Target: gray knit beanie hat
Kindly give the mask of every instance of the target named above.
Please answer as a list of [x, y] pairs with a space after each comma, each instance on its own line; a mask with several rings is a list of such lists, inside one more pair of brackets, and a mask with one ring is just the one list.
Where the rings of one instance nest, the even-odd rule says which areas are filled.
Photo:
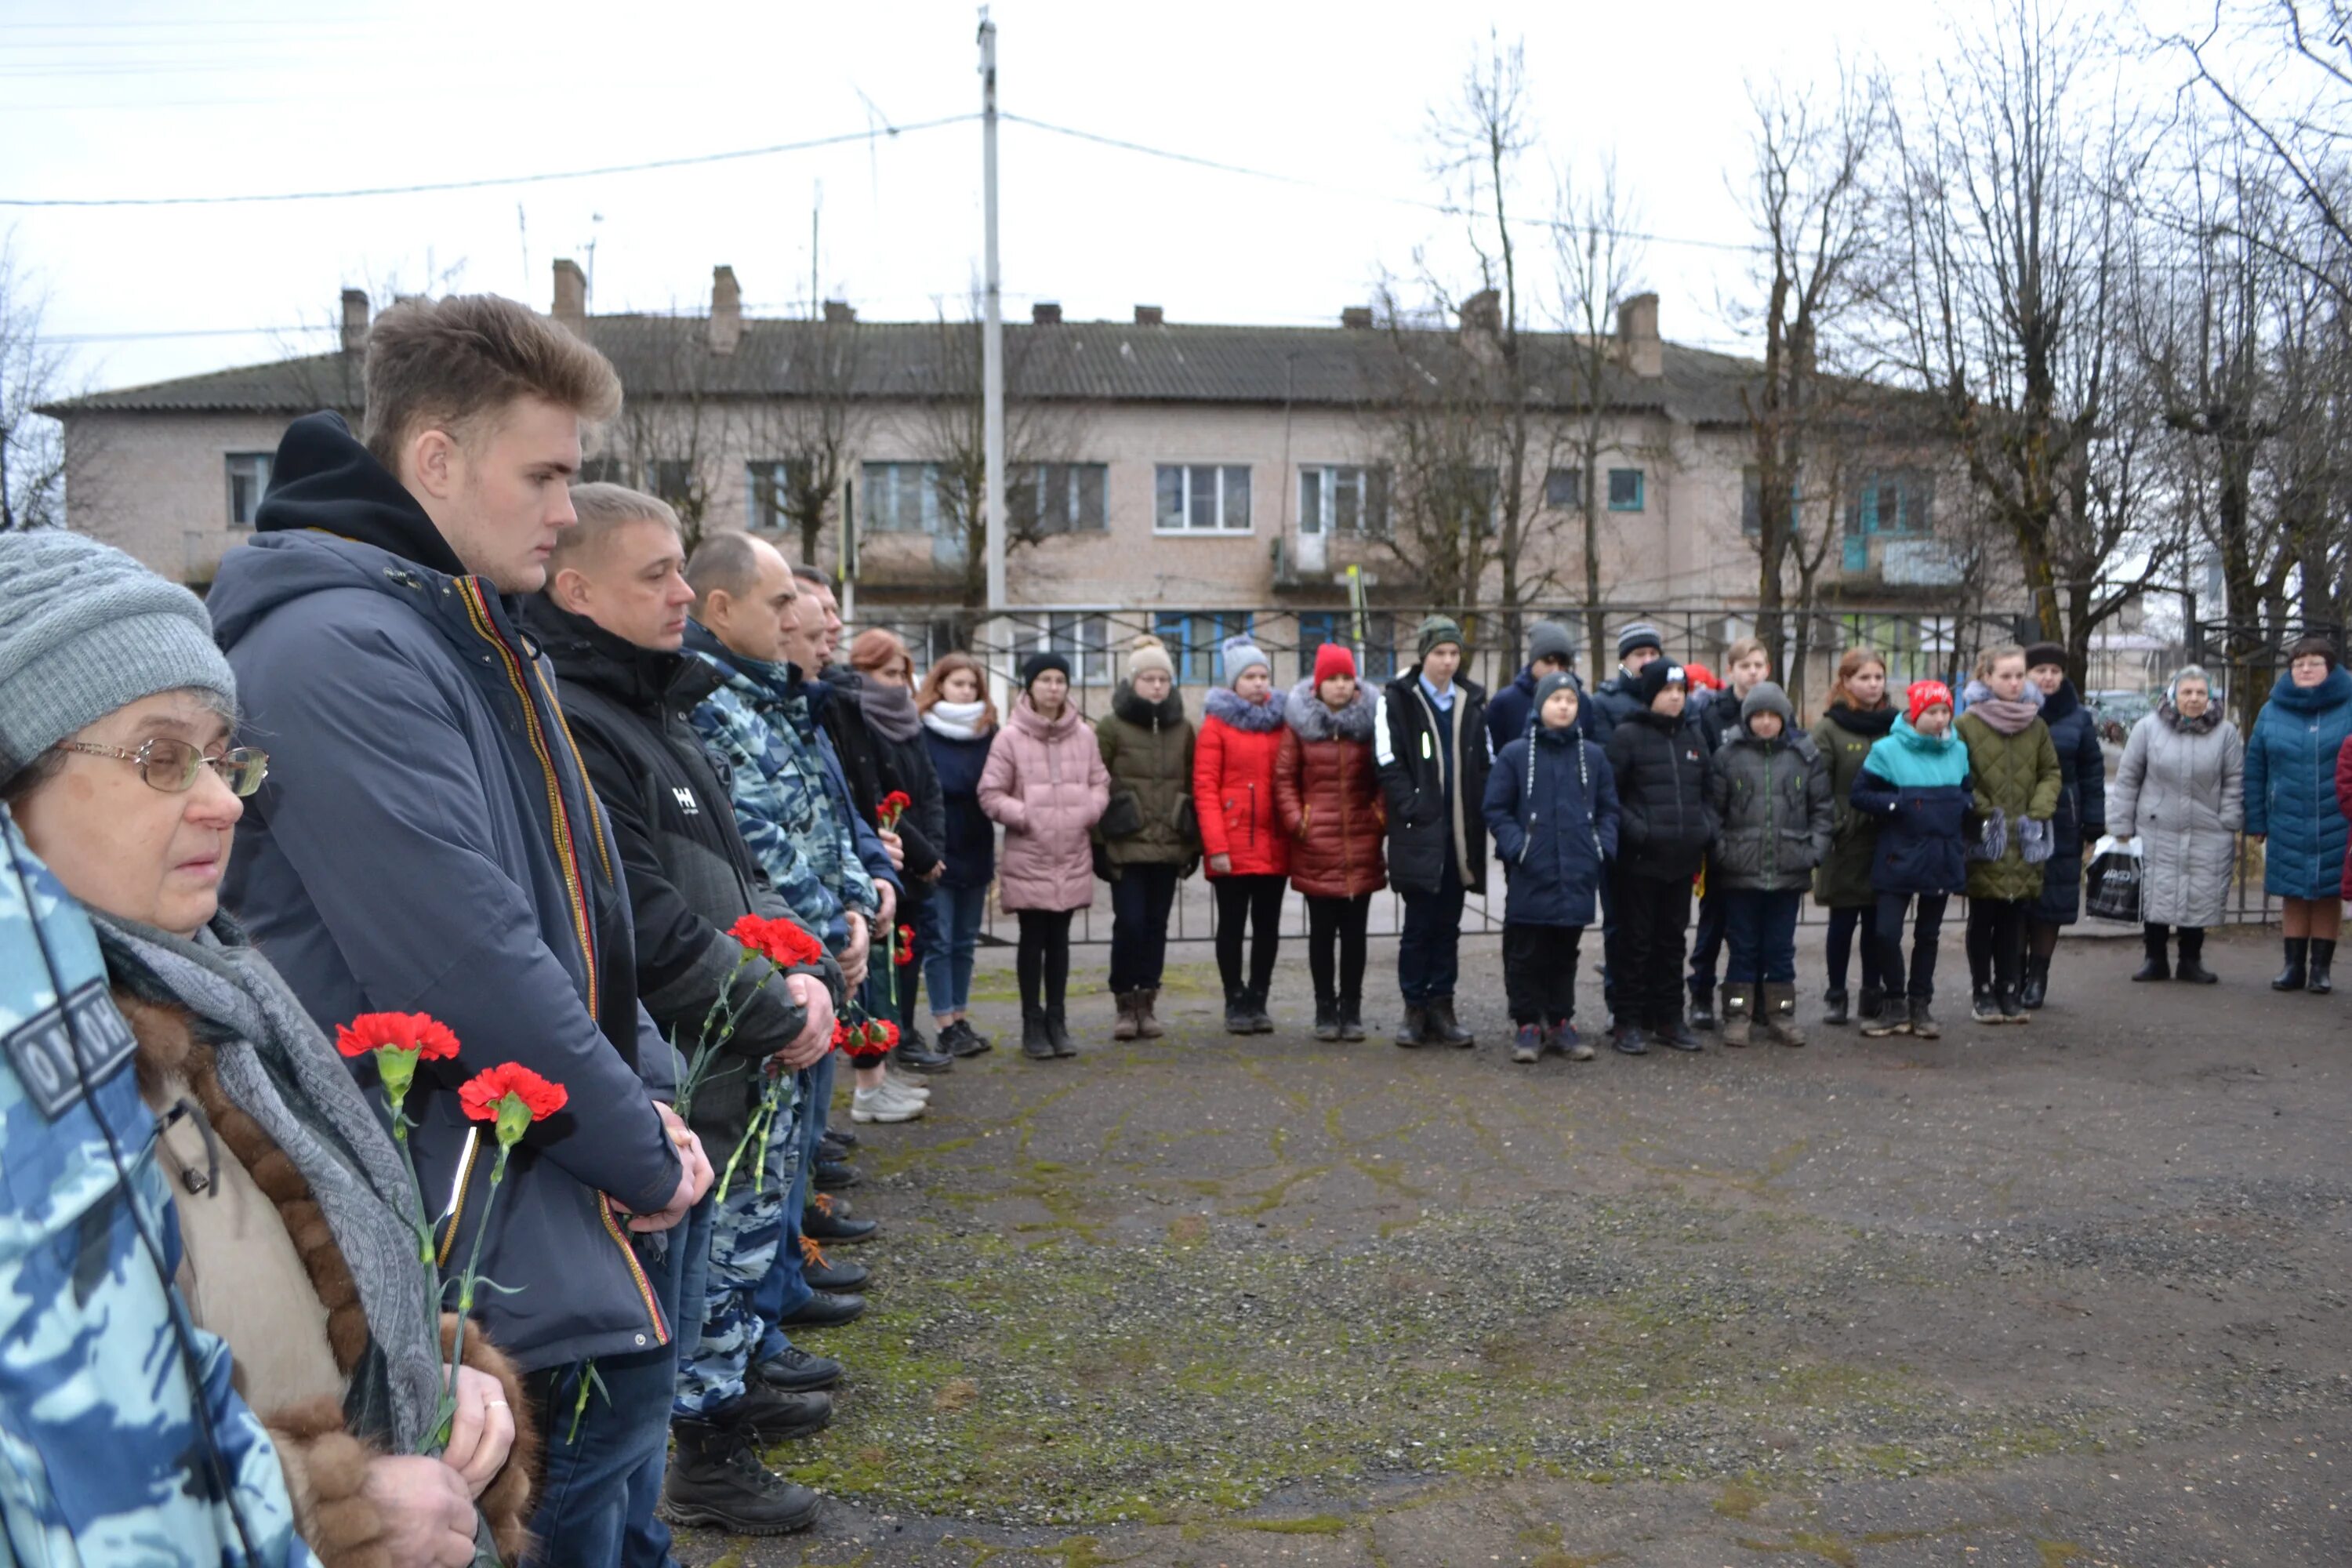
[[1535, 623], [1530, 631], [1528, 647], [1528, 656], [1530, 665], [1549, 658], [1557, 658], [1570, 665], [1574, 664], [1576, 652], [1573, 638], [1568, 627], [1556, 620], [1542, 620]]
[[193, 593], [163, 579], [119, 549], [68, 531], [45, 529], [0, 534], [0, 779], [15, 774], [56, 744], [123, 706], [160, 692], [190, 688], [215, 694], [233, 710], [236, 691], [230, 666], [214, 641], [206, 609]]

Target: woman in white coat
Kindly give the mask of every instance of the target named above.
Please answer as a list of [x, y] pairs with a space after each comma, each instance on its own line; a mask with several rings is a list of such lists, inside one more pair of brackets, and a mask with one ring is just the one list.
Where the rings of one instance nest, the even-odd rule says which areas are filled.
[[[2212, 984], [2218, 978], [2200, 963], [2205, 929], [2224, 919], [2235, 866], [2237, 836], [2243, 824], [2244, 745], [2215, 701], [2207, 672], [2193, 664], [2174, 674], [2163, 701], [2133, 727], [2108, 800], [2108, 820], [2119, 840], [2138, 837], [2142, 848], [2142, 903], [2147, 958], [2134, 980]], [[2167, 936], [2176, 927], [2179, 937], [2178, 969], [2168, 964]]]

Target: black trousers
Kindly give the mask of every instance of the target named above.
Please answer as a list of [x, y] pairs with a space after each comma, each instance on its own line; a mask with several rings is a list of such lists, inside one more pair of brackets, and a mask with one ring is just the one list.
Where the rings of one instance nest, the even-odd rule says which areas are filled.
[[2185, 925], [2174, 927], [2162, 922], [2146, 922], [2144, 939], [2147, 951], [2152, 954], [2162, 956], [2169, 934], [2177, 931], [2179, 940], [2179, 949], [2182, 962], [2193, 962], [2200, 959], [2206, 928]]
[[1970, 901], [1967, 935], [1967, 944], [1972, 985], [1977, 989], [2008, 993], [2021, 987], [2027, 922], [2034, 900], [1973, 898]]
[[1727, 890], [1720, 888], [1717, 868], [1710, 863], [1706, 893], [1697, 900], [1696, 928], [1692, 935], [1689, 960], [1689, 986], [1693, 998], [1702, 1000], [1711, 997], [1716, 985], [1718, 962], [1726, 942], [1727, 929]]
[[[1280, 910], [1288, 879], [1277, 873], [1227, 876], [1213, 880], [1217, 918], [1215, 952], [1224, 990], [1229, 999], [1244, 991], [1262, 996], [1269, 991], [1278, 952]], [[1245, 984], [1242, 968], [1245, 934], [1249, 942], [1249, 966]]]
[[1584, 928], [1506, 923], [1503, 933], [1503, 957], [1506, 991], [1514, 1025], [1567, 1024], [1574, 1016], [1578, 952]]
[[1865, 990], [1899, 990], [1901, 969], [1891, 971], [1897, 982], [1893, 987], [1886, 984], [1881, 947], [1874, 935], [1875, 912], [1873, 906], [1833, 906], [1828, 920], [1825, 961], [1827, 989], [1833, 992], [1845, 992], [1853, 950], [1859, 935], [1862, 987]]
[[1350, 898], [1309, 895], [1306, 900], [1308, 918], [1309, 965], [1318, 1008], [1340, 1003], [1360, 1006], [1367, 962], [1367, 937], [1370, 893]]
[[1449, 854], [1446, 873], [1436, 891], [1403, 890], [1403, 916], [1398, 948], [1399, 984], [1403, 1001], [1409, 1005], [1425, 1005], [1435, 1001], [1449, 1000], [1455, 993], [1459, 971], [1459, 937], [1466, 894]]
[[1878, 953], [1878, 967], [1890, 994], [1906, 994], [1911, 1000], [1932, 1000], [1940, 927], [1949, 900], [1949, 894], [1919, 894], [1909, 968], [1907, 993], [1900, 991], [1906, 973], [1903, 952], [1904, 921], [1913, 897], [1900, 893], [1883, 892], [1878, 895], [1872, 936]]
[[1685, 933], [1691, 915], [1692, 886], [1689, 876], [1657, 878], [1634, 874], [1621, 868], [1616, 877], [1619, 949], [1625, 973], [1615, 981], [1619, 1021], [1663, 1028], [1681, 1019], [1684, 998]]
[[1129, 864], [1119, 868], [1120, 877], [1110, 884], [1114, 914], [1108, 985], [1115, 994], [1158, 987], [1161, 983], [1171, 912], [1182, 868], [1173, 864]]
[[1016, 959], [1017, 980], [1024, 1016], [1034, 1011], [1059, 1012], [1065, 1005], [1069, 965], [1069, 932], [1074, 911], [1017, 910], [1018, 938]]

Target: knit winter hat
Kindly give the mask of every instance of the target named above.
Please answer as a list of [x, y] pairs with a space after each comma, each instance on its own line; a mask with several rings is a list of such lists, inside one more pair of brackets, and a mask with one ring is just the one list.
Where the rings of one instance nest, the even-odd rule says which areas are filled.
[[1565, 671], [1548, 673], [1538, 681], [1535, 695], [1534, 712], [1537, 723], [1541, 723], [1544, 707], [1552, 694], [1564, 689], [1576, 696], [1580, 706], [1582, 694], [1574, 679]]
[[1685, 666], [1687, 679], [1692, 689], [1717, 691], [1725, 689], [1724, 682], [1705, 664], [1692, 660]]
[[1795, 724], [1795, 712], [1792, 705], [1779, 684], [1767, 680], [1756, 683], [1741, 702], [1739, 711], [1743, 724], [1759, 712], [1769, 711], [1780, 716], [1785, 731]]
[[1147, 634], [1138, 637], [1132, 646], [1128, 659], [1129, 680], [1147, 671], [1156, 669], [1170, 676], [1173, 679], [1175, 672], [1172, 659], [1159, 638]]
[[1915, 727], [1925, 711], [1931, 707], [1941, 706], [1949, 710], [1953, 705], [1953, 698], [1948, 687], [1939, 681], [1930, 679], [1912, 683], [1907, 689], [1906, 721]]
[[1572, 667], [1575, 661], [1575, 646], [1568, 626], [1555, 621], [1543, 620], [1535, 623], [1529, 632], [1528, 655], [1530, 665], [1549, 658], [1560, 658]]
[[1457, 621], [1442, 614], [1433, 614], [1421, 620], [1417, 633], [1418, 656], [1424, 658], [1434, 647], [1451, 642], [1458, 648], [1466, 648], [1465, 636]]
[[194, 595], [158, 575], [117, 548], [67, 531], [42, 529], [0, 534], [0, 779], [13, 774], [63, 740], [125, 705], [163, 691], [193, 689], [214, 694], [233, 709], [236, 700], [235, 675], [214, 641], [207, 612]]
[[2064, 669], [2068, 662], [2066, 651], [2063, 645], [2054, 642], [2043, 641], [2029, 645], [2025, 649], [2026, 663], [2029, 670], [2045, 665], [2053, 665]]
[[1067, 658], [1062, 653], [1049, 649], [1042, 649], [1028, 657], [1021, 666], [1022, 685], [1024, 690], [1032, 687], [1041, 675], [1048, 671], [1058, 671], [1067, 679], [1071, 673], [1071, 667]]
[[1617, 651], [1621, 661], [1637, 647], [1649, 647], [1663, 653], [1663, 637], [1657, 627], [1652, 623], [1638, 620], [1622, 626], [1618, 634]]
[[1683, 668], [1662, 658], [1645, 665], [1635, 679], [1634, 691], [1645, 710], [1650, 707], [1669, 684], [1682, 686], [1687, 690], [1688, 684], [1686, 673]]
[[1224, 684], [1230, 687], [1251, 667], [1264, 668], [1270, 677], [1272, 673], [1272, 659], [1256, 646], [1250, 635], [1241, 634], [1225, 638], [1221, 645], [1221, 663]]
[[1312, 677], [1314, 689], [1319, 692], [1320, 686], [1328, 680], [1341, 676], [1355, 679], [1358, 674], [1358, 668], [1351, 650], [1345, 645], [1334, 642], [1328, 642], [1319, 646], [1315, 656]]

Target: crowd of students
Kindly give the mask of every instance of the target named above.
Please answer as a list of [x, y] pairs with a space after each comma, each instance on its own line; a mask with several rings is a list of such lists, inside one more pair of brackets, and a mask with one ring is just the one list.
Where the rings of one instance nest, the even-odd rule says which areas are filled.
[[[2243, 745], [2192, 667], [2130, 737], [2111, 797], [2097, 741], [2055, 644], [1988, 648], [1958, 697], [1933, 679], [1893, 692], [1878, 654], [1846, 651], [1824, 714], [1806, 731], [1753, 639], [1732, 645], [1719, 689], [1668, 658], [1654, 625], [1623, 626], [1612, 678], [1587, 692], [1565, 626], [1534, 626], [1528, 665], [1493, 699], [1461, 672], [1468, 639], [1444, 615], [1420, 623], [1412, 667], [1375, 688], [1336, 644], [1286, 692], [1257, 645], [1229, 638], [1196, 726], [1164, 646], [1139, 639], [1106, 714], [1087, 724], [1061, 654], [1033, 653], [1001, 719], [979, 663], [950, 653], [922, 673], [893, 633], [845, 630], [823, 575], [739, 531], [687, 547], [677, 514], [654, 496], [577, 478], [583, 428], [614, 412], [619, 384], [595, 351], [517, 305], [463, 296], [387, 310], [368, 342], [364, 428], [321, 413], [289, 429], [252, 542], [229, 554], [205, 604], [98, 541], [56, 531], [0, 535], [0, 949], [1, 1088], [15, 1243], [0, 1254], [0, 1374], [16, 1465], [0, 1500], [8, 1541], [215, 1540], [254, 1563], [667, 1564], [667, 1520], [759, 1535], [804, 1528], [819, 1503], [762, 1457], [826, 1426], [844, 1365], [793, 1342], [860, 1315], [868, 1269], [825, 1250], [877, 1234], [844, 1199], [860, 1135], [830, 1115], [845, 1055], [853, 1125], [920, 1118], [938, 1076], [993, 1047], [971, 1015], [973, 956], [992, 894], [1015, 920], [1023, 1057], [1069, 1058], [1070, 923], [1110, 883], [1115, 1039], [1154, 1038], [1173, 900], [1196, 868], [1213, 886], [1227, 1030], [1268, 1032], [1286, 889], [1305, 895], [1317, 1039], [1363, 1040], [1370, 900], [1398, 889], [1399, 1047], [1474, 1046], [1457, 1006], [1462, 914], [1493, 853], [1505, 878], [1502, 960], [1516, 1062], [1595, 1055], [1577, 1027], [1583, 933], [1601, 925], [1608, 1044], [1620, 1052], [1802, 1043], [1794, 934], [1805, 892], [1828, 910], [1826, 1019], [1933, 1038], [1937, 942], [1951, 896], [1966, 893], [1971, 1018], [2021, 1024], [2046, 1001], [2056, 932], [2080, 917], [2084, 853], [2109, 826], [2142, 846], [2149, 979], [2210, 983], [2201, 937], [2224, 913], [2240, 831], [2267, 840], [2266, 885], [2288, 904], [2284, 990], [2328, 991], [2352, 805], [2352, 682], [2326, 642], [2304, 641]], [[453, 1301], [440, 1278], [464, 1258], [497, 1288]], [[383, 1062], [405, 1039], [416, 1078], [404, 1100]]]

